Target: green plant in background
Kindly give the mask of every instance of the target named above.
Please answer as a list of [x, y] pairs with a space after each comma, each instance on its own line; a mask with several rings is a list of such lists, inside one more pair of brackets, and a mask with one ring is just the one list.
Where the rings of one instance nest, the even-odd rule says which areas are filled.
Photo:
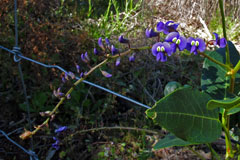
[[[104, 14], [103, 14], [98, 18], [94, 18], [96, 22], [93, 23], [87, 26], [89, 33], [93, 38], [97, 38], [102, 36], [109, 37], [114, 34], [118, 34], [124, 32], [128, 29], [128, 22], [132, 15], [134, 13], [141, 7], [142, 1], [143, 0], [139, 0], [134, 6], [134, 4], [133, 0], [126, 0], [125, 3], [115, 0], [109, 0], [107, 8]], [[90, 7], [90, 2], [91, 6], [88, 13], [93, 12], [94, 8], [92, 10], [92, 6], [94, 6], [94, 3], [89, 1], [89, 5]]]
[[90, 17], [92, 13], [93, 9], [92, 11], [92, 4], [91, 0], [88, 0], [89, 7], [88, 10], [88, 17]]
[[[54, 108], [53, 101], [49, 101], [49, 97], [51, 97], [52, 93], [50, 92], [37, 92], [35, 93], [34, 93], [32, 98], [30, 108], [29, 107], [31, 113], [32, 112], [38, 112], [36, 113], [42, 112], [48, 110], [52, 110]], [[20, 104], [19, 105], [19, 106], [22, 110], [27, 111], [27, 105], [24, 103]]]
[[[240, 37], [240, 30], [238, 29], [240, 26], [240, 21], [239, 23], [238, 19], [234, 19], [233, 20], [232, 15], [230, 15], [225, 18], [226, 22], [227, 34], [232, 41], [238, 41]], [[223, 34], [222, 27], [220, 21], [219, 16], [222, 16], [221, 15], [219, 10], [217, 10], [215, 15], [213, 16], [209, 22], [209, 28], [211, 32], [216, 32], [220, 34]]]

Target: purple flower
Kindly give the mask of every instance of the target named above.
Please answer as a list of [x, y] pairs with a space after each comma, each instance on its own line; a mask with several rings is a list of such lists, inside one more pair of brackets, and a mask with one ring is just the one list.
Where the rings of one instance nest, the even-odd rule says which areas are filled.
[[104, 76], [108, 78], [112, 77], [112, 75], [105, 71], [101, 71]]
[[68, 75], [65, 71], [64, 76], [64, 77], [67, 81], [68, 79]]
[[168, 34], [165, 40], [167, 42], [172, 42], [171, 47], [173, 51], [174, 54], [176, 52], [176, 48], [177, 48], [181, 51], [184, 50], [187, 44], [187, 41], [185, 37], [181, 36], [180, 35], [178, 32], [172, 32]]
[[56, 149], [57, 150], [61, 149], [60, 148], [60, 141], [55, 137], [53, 137], [53, 140], [56, 142], [52, 144], [52, 147]]
[[111, 47], [112, 56], [113, 55], [114, 55], [118, 53], [118, 49], [115, 48], [113, 44]]
[[129, 43], [129, 40], [122, 37], [124, 36], [123, 35], [119, 36], [119, 39], [118, 39], [120, 43]]
[[145, 32], [147, 38], [150, 38], [155, 37], [159, 35], [156, 31], [155, 33], [153, 29], [148, 30], [147, 28]]
[[105, 38], [105, 41], [108, 47], [109, 46], [111, 45], [109, 39], [107, 38]]
[[71, 97], [71, 95], [69, 94], [65, 97], [68, 99], [72, 98]]
[[80, 73], [80, 67], [77, 63], [76, 65], [77, 73]]
[[189, 37], [187, 40], [187, 44], [186, 49], [190, 51], [190, 53], [194, 53], [195, 55], [197, 54], [197, 50], [201, 51], [199, 52], [204, 52], [204, 51], [206, 47], [205, 43], [202, 39], [198, 38], [194, 39], [193, 37]]
[[111, 44], [108, 38], [105, 38], [105, 42], [108, 49], [110, 50], [111, 48]]
[[75, 76], [73, 72], [68, 72], [68, 75], [73, 79], [75, 79]]
[[65, 83], [66, 81], [65, 77], [63, 76], [61, 76], [62, 82]]
[[[160, 21], [157, 25], [157, 31], [162, 32], [165, 34], [167, 34], [171, 32], [176, 32], [176, 30], [179, 24], [177, 23], [172, 22], [174, 21], [167, 21], [164, 25], [164, 22]], [[172, 23], [174, 24], [171, 24]]]
[[100, 53], [98, 51], [95, 47], [94, 49], [94, 54], [97, 55]]
[[119, 66], [121, 58], [119, 58], [121, 57], [117, 58], [115, 65], [118, 66]]
[[89, 53], [85, 52], [85, 55], [84, 55], [88, 62], [89, 60], [90, 62], [89, 56], [88, 58], [88, 54]]
[[88, 63], [90, 60], [88, 56], [88, 55], [87, 51], [85, 54], [81, 54], [81, 60], [86, 63]]
[[131, 62], [135, 61], [135, 57], [136, 53], [133, 53], [129, 58], [130, 63]]
[[101, 36], [98, 40], [98, 43], [99, 47], [103, 49], [104, 50], [105, 49], [103, 43], [102, 44], [102, 40]]
[[57, 128], [59, 129], [55, 129], [55, 133], [59, 133], [68, 129], [67, 126], [63, 126], [61, 127]]
[[86, 63], [88, 62], [86, 60], [84, 54], [81, 54], [81, 60]]
[[227, 42], [225, 38], [222, 38], [220, 39], [217, 33], [213, 32], [214, 36], [215, 34], [216, 41], [215, 39], [214, 45], [218, 45], [220, 48], [224, 48], [226, 46]]
[[61, 92], [61, 88], [59, 87], [56, 92], [56, 90], [53, 91], [54, 96], [58, 98], [60, 98], [64, 96], [64, 93]]
[[171, 56], [172, 52], [172, 49], [169, 43], [165, 42], [161, 43], [163, 42], [159, 42], [155, 44], [154, 44], [152, 48], [152, 54], [157, 57], [156, 58], [157, 61], [161, 60], [159, 61], [163, 62], [167, 61], [167, 56], [165, 55]]
[[82, 71], [80, 74], [80, 78], [83, 78], [84, 74]]

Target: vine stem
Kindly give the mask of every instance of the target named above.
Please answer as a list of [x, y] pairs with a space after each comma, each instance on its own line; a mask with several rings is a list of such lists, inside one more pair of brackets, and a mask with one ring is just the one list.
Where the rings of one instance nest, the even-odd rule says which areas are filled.
[[[225, 108], [222, 115], [222, 125], [225, 133], [226, 139], [225, 137], [226, 147], [226, 159], [229, 159], [234, 157], [234, 156], [230, 139], [229, 130], [229, 125], [230, 117], [231, 116], [227, 115], [227, 111], [228, 112]], [[226, 26], [225, 21], [224, 8], [223, 4], [223, 0], [219, 0], [219, 6], [221, 14], [222, 20], [222, 25], [224, 37], [226, 40], [227, 42]], [[235, 74], [231, 74], [230, 76], [229, 89], [230, 93], [232, 93], [234, 92], [235, 78]], [[230, 56], [228, 42], [226, 45], [226, 53], [225, 51], [226, 59], [226, 65], [230, 67], [232, 66], [231, 62], [230, 61]], [[230, 70], [230, 72], [235, 71], [236, 71], [236, 66], [235, 68]]]
[[232, 146], [230, 138], [229, 127], [228, 129], [229, 120], [229, 116], [227, 114], [228, 112], [225, 108], [222, 115], [222, 127], [225, 133], [226, 150], [226, 160], [227, 160], [234, 157], [233, 151], [232, 150]]
[[67, 95], [71, 94], [75, 87], [85, 79], [92, 73], [97, 69], [101, 67], [101, 66], [105, 64], [109, 61], [113, 59], [115, 59], [121, 56], [124, 56], [129, 54], [135, 51], [140, 50], [145, 50], [151, 48], [151, 46], [142, 46], [144, 47], [137, 48], [133, 48], [126, 51], [122, 53], [116, 55], [110, 56], [108, 53], [106, 59], [89, 70], [83, 77], [76, 81], [73, 85], [67, 92], [64, 97], [62, 97], [55, 107], [53, 109], [49, 114], [49, 117], [40, 125], [36, 126], [34, 130], [32, 132], [27, 130], [19, 136], [20, 138], [24, 140], [31, 137], [35, 134], [42, 128], [48, 125], [48, 123], [51, 119], [50, 117], [54, 115], [59, 107], [60, 107], [63, 102], [67, 99]]
[[[224, 38], [226, 39], [227, 42], [226, 26], [225, 21], [224, 9], [223, 4], [223, 0], [219, 0], [219, 4], [222, 20], [222, 24]], [[229, 47], [227, 43], [226, 46], [226, 65], [230, 66], [231, 65], [230, 58]]]
[[233, 69], [231, 67], [216, 60], [203, 52], [199, 52], [199, 54], [206, 58], [207, 58], [211, 61], [217, 64], [226, 69], [228, 70], [226, 71], [230, 71]]

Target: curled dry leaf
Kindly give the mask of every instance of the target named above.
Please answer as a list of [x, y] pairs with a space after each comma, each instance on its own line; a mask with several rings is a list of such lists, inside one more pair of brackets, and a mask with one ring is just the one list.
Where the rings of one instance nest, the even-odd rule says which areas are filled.
[[32, 136], [32, 132], [27, 130], [24, 130], [26, 131], [19, 136], [22, 140], [24, 140], [31, 137]]

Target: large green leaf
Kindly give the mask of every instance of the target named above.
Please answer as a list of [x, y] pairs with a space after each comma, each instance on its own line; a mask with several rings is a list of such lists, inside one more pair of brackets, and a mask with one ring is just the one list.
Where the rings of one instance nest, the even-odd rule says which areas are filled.
[[172, 134], [170, 134], [166, 135], [163, 139], [161, 139], [155, 144], [154, 149], [155, 150], [157, 150], [170, 147], [177, 146], [184, 146], [193, 145], [197, 143], [193, 143], [187, 142], [177, 137]]
[[[224, 99], [225, 87], [226, 70], [225, 69], [209, 60], [210, 59], [205, 58], [203, 65], [202, 76], [201, 80], [201, 84], [202, 90], [209, 94], [213, 99]], [[214, 51], [206, 51], [205, 53], [215, 59], [223, 63], [225, 63], [225, 48], [220, 48]], [[233, 43], [229, 41], [228, 43], [230, 52], [230, 60], [234, 67], [236, 65], [240, 58], [239, 54], [235, 47]], [[240, 75], [238, 72], [236, 75], [237, 80], [235, 81], [239, 80]]]
[[220, 107], [220, 108], [224, 108], [230, 110], [232, 108], [236, 108], [240, 107], [240, 97], [235, 97], [235, 98], [223, 100], [210, 100], [207, 104], [207, 108], [210, 109], [214, 109]]
[[166, 96], [160, 100], [150, 109], [146, 111], [147, 116], [153, 119], [153, 121], [166, 129], [172, 133], [179, 138], [192, 143], [206, 143], [214, 141], [221, 135], [221, 124], [218, 118], [218, 110], [207, 110], [206, 106], [211, 97], [207, 94], [191, 88], [181, 88]]

